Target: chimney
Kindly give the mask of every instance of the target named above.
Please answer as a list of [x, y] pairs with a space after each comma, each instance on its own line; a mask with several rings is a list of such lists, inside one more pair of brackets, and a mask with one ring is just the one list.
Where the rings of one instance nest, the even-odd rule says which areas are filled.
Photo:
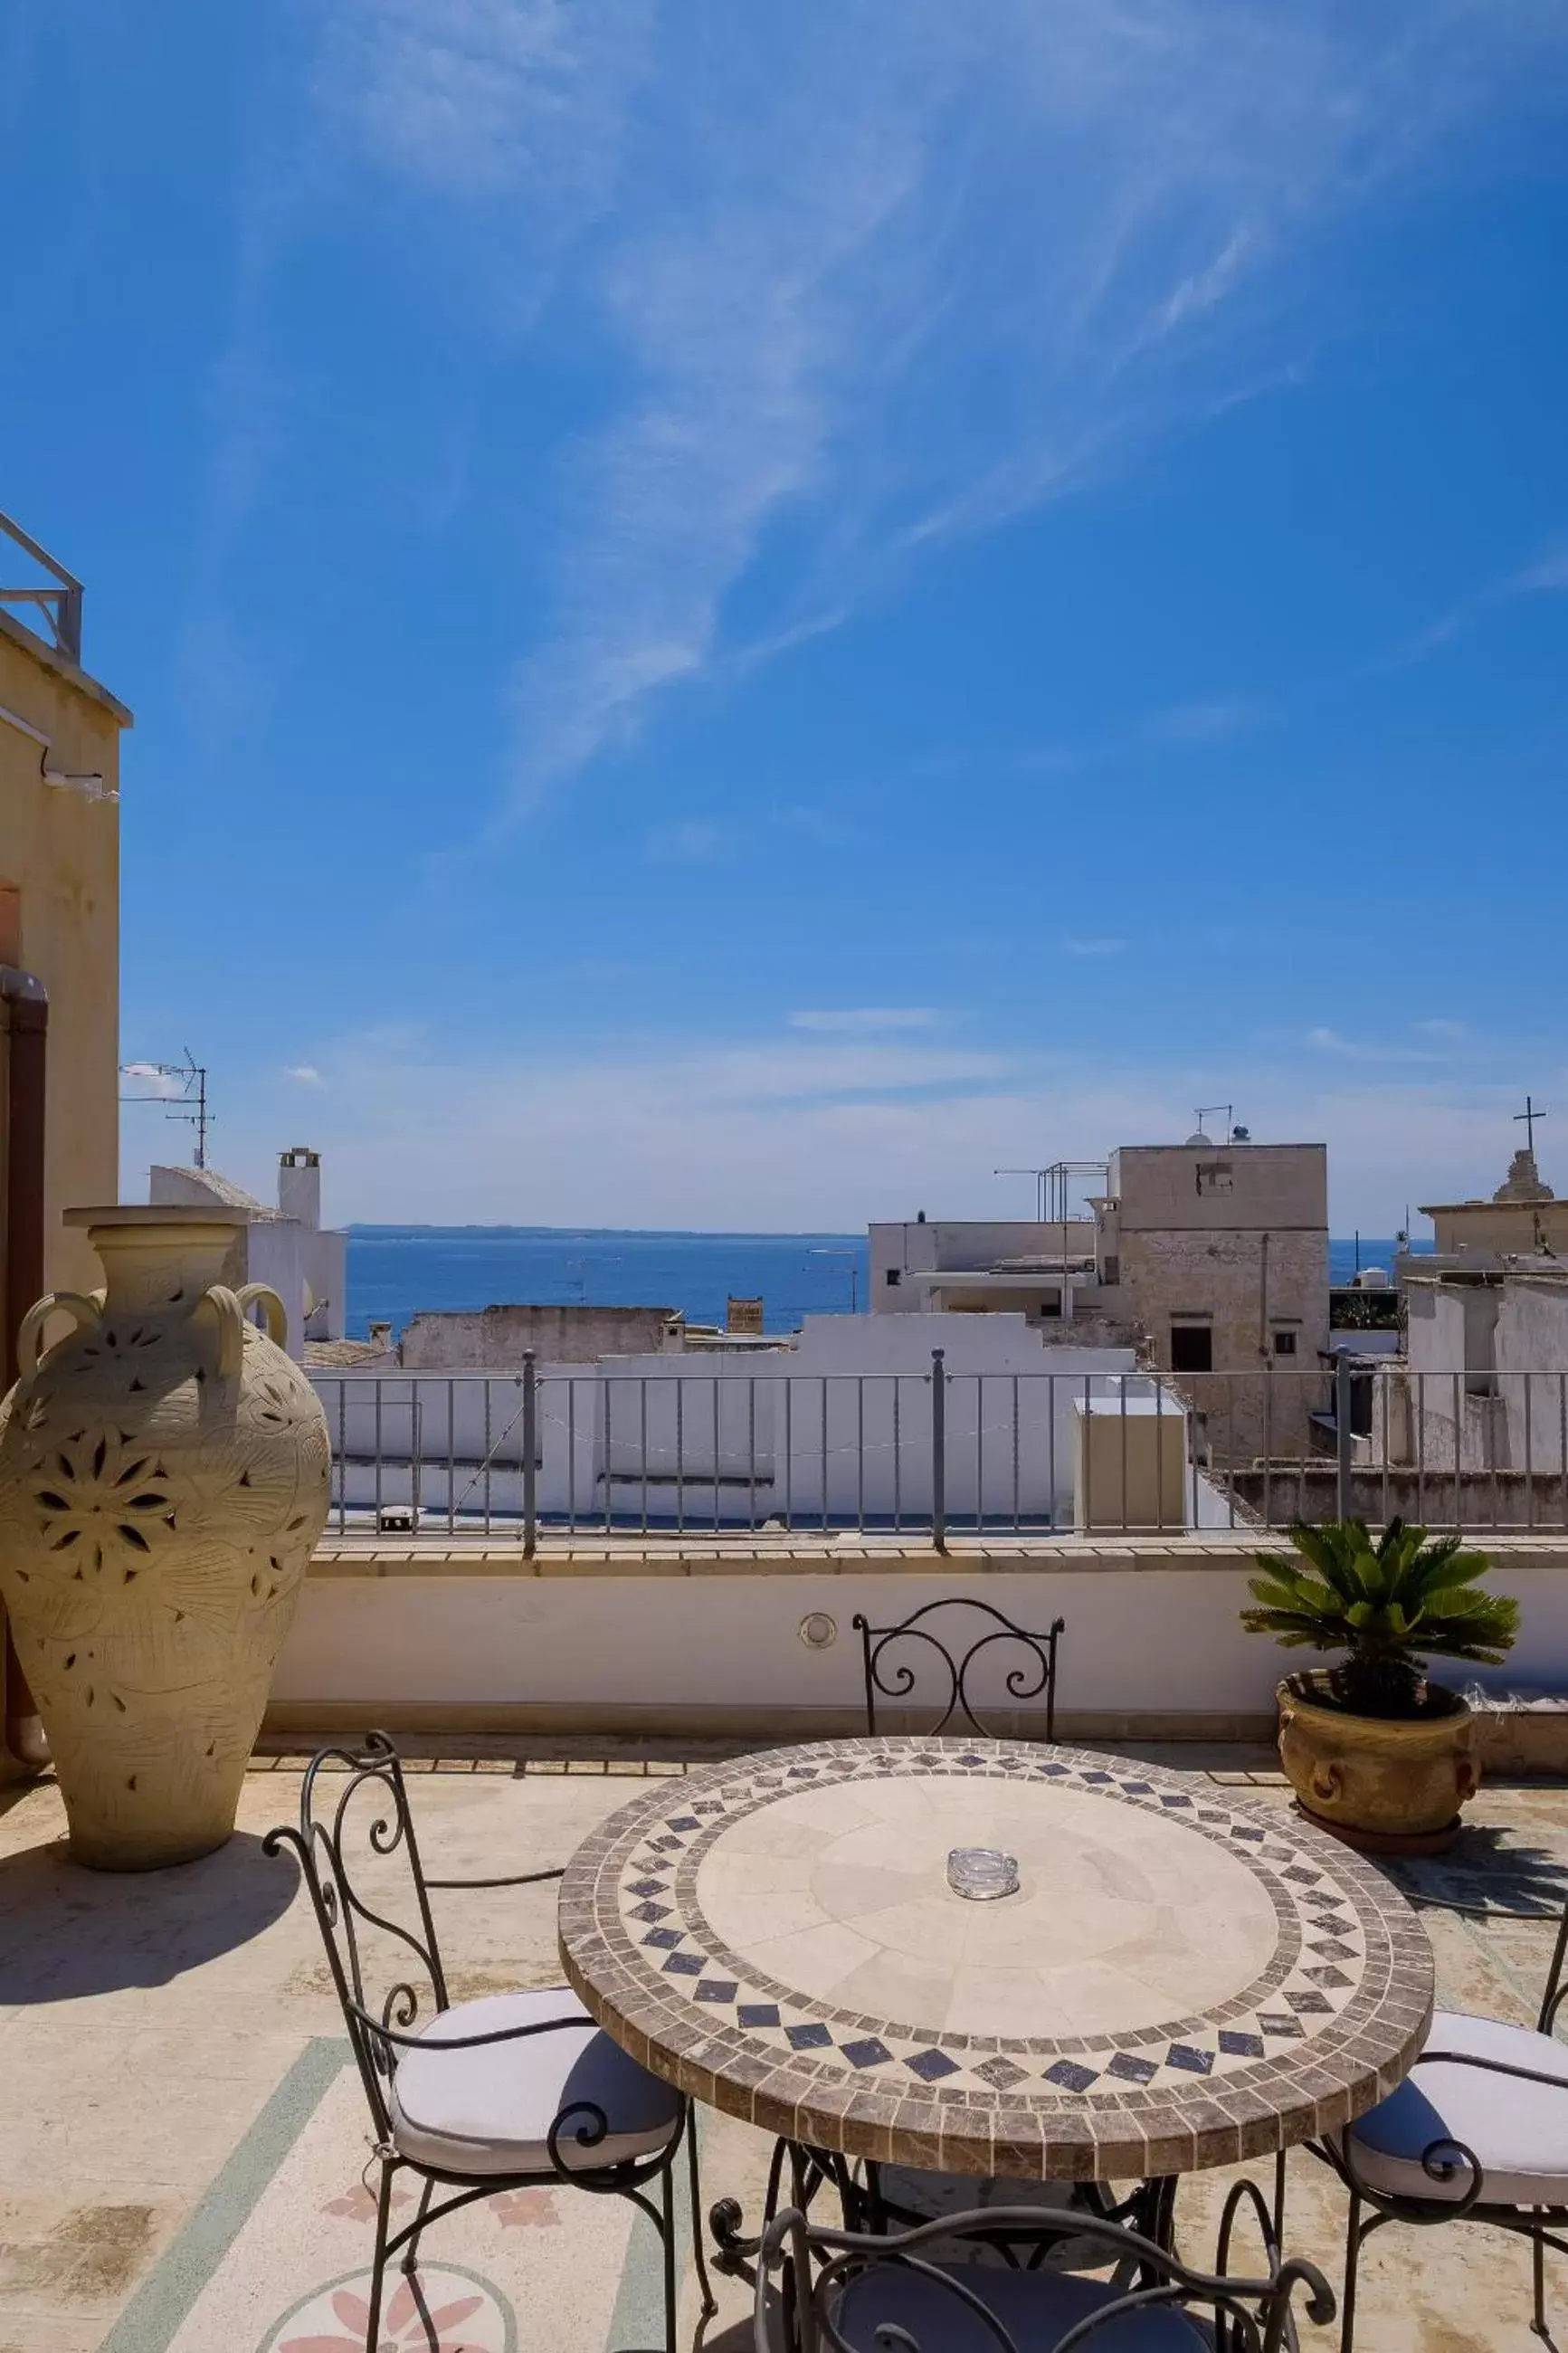
[[278, 1187], [278, 1204], [280, 1214], [296, 1219], [307, 1229], [319, 1231], [321, 1223], [321, 1189], [320, 1154], [308, 1147], [293, 1147], [280, 1154]]

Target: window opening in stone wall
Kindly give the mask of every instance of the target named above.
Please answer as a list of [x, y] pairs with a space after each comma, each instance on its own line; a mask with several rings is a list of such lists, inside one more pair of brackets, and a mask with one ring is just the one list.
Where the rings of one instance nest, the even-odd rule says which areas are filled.
[[1171, 1366], [1173, 1372], [1205, 1373], [1213, 1369], [1213, 1329], [1207, 1324], [1173, 1324], [1171, 1331]]
[[1297, 1353], [1297, 1333], [1293, 1330], [1277, 1330], [1274, 1335], [1274, 1352], [1277, 1356], [1294, 1356]]

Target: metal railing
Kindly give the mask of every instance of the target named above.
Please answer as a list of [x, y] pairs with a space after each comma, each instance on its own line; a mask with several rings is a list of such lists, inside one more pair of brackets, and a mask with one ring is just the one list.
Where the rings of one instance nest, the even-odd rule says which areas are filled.
[[1568, 1374], [1421, 1374], [1387, 1361], [1340, 1357], [1332, 1372], [1273, 1366], [1245, 1373], [950, 1371], [940, 1349], [924, 1370], [866, 1374], [757, 1369], [755, 1358], [707, 1359], [700, 1369], [539, 1368], [531, 1356], [515, 1376], [316, 1374], [334, 1445], [331, 1526], [339, 1533], [505, 1535], [531, 1552], [541, 1534], [878, 1533], [930, 1539], [940, 1550], [952, 1535], [1249, 1531], [1353, 1514], [1379, 1525], [1396, 1515], [1438, 1527], [1568, 1531]]
[[83, 586], [11, 518], [0, 512], [0, 536], [10, 541], [52, 576], [47, 583], [34, 582], [16, 586], [0, 586], [0, 607], [18, 606], [27, 607], [27, 626], [36, 628], [35, 614], [47, 623], [53, 646], [74, 662], [80, 663], [82, 642]]

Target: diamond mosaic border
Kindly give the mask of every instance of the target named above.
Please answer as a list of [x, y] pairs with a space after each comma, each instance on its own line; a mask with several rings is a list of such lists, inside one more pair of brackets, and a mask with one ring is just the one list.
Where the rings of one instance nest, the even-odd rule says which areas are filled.
[[[591, 2010], [637, 2058], [696, 2097], [788, 2137], [884, 2161], [963, 2172], [1077, 2179], [1173, 2172], [1258, 2156], [1342, 2126], [1400, 2082], [1426, 2035], [1434, 1995], [1431, 1949], [1410, 1905], [1375, 1867], [1291, 1814], [1256, 1808], [1163, 1769], [1089, 1752], [1011, 1742], [893, 1736], [814, 1744], [721, 1763], [637, 1796], [584, 1841], [562, 1883], [561, 1947], [568, 1976]], [[1179, 1821], [1241, 1858], [1270, 1895], [1280, 1934], [1272, 1959], [1252, 1984], [1206, 2015], [1176, 2017], [1128, 2034], [1054, 2039], [964, 2035], [835, 2008], [767, 1978], [716, 1938], [697, 1900], [697, 1872], [710, 1845], [737, 1819], [803, 1788], [889, 1776], [980, 1777], [1075, 1789]]]

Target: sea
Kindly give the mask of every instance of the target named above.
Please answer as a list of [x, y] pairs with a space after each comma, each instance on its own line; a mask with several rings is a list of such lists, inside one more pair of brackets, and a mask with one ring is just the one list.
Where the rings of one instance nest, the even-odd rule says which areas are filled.
[[[372, 1321], [390, 1321], [397, 1335], [420, 1310], [474, 1310], [496, 1303], [648, 1305], [682, 1311], [689, 1322], [722, 1325], [729, 1296], [763, 1299], [765, 1332], [794, 1332], [806, 1314], [858, 1312], [868, 1305], [868, 1247], [865, 1233], [729, 1233], [527, 1228], [356, 1225], [349, 1228], [347, 1332], [363, 1338]], [[1348, 1282], [1356, 1266], [1393, 1268], [1395, 1240], [1356, 1237], [1331, 1241], [1331, 1281]]]

